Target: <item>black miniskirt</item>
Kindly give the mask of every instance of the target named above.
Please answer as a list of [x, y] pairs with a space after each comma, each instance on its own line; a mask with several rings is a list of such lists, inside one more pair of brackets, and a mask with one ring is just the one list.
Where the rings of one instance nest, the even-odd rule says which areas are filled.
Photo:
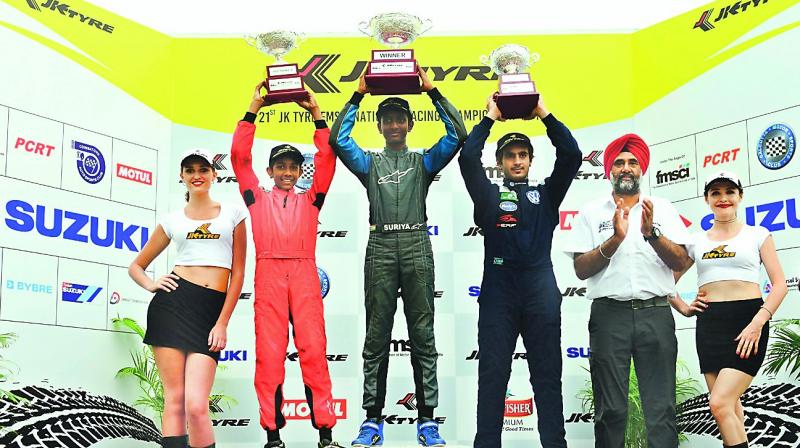
[[204, 287], [180, 278], [176, 281], [179, 287], [170, 292], [158, 290], [149, 304], [147, 316], [147, 325], [144, 343], [154, 346], [175, 348], [189, 352], [205, 354], [218, 362], [221, 353], [209, 351], [208, 341], [209, 333], [216, 323], [225, 302], [226, 293]]
[[709, 302], [706, 310], [698, 314], [696, 330], [696, 345], [701, 373], [710, 373], [717, 372], [724, 368], [732, 368], [743, 372], [755, 377], [763, 362], [767, 349], [769, 334], [769, 321], [762, 328], [757, 354], [751, 353], [748, 359], [742, 359], [735, 353], [739, 342], [734, 340], [752, 320], [764, 302], [761, 298], [753, 299], [719, 302]]

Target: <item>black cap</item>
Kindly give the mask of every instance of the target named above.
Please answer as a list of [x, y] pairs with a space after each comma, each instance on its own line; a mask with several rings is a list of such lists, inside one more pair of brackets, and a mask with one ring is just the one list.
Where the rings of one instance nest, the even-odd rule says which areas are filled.
[[397, 97], [389, 97], [382, 101], [378, 106], [376, 115], [379, 123], [382, 115], [387, 111], [392, 110], [397, 110], [405, 113], [408, 117], [408, 121], [413, 121], [413, 116], [410, 109], [409, 103], [405, 100], [401, 98]]
[[532, 153], [533, 147], [529, 137], [521, 133], [513, 132], [504, 135], [498, 140], [497, 145], [496, 154], [496, 158], [499, 158], [502, 153], [502, 150], [510, 145], [523, 146], [527, 147]]
[[269, 159], [269, 166], [272, 166], [276, 159], [281, 158], [287, 157], [291, 158], [301, 165], [305, 160], [305, 158], [301, 152], [296, 148], [288, 144], [282, 144], [272, 148]]

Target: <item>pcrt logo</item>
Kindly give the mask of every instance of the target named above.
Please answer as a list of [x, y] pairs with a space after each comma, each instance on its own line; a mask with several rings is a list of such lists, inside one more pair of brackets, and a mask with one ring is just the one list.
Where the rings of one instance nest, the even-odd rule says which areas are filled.
[[[282, 413], [286, 420], [309, 420], [311, 417], [311, 407], [306, 400], [284, 400], [281, 408]], [[329, 411], [333, 414], [336, 419], [347, 419], [347, 401], [344, 399], [332, 399], [330, 403], [328, 403]]]
[[[717, 16], [712, 22], [716, 23], [729, 17], [736, 15], [740, 12], [744, 13], [751, 4], [754, 8], [759, 6], [759, 4], [766, 4], [769, 0], [752, 0], [744, 1], [738, 0], [733, 4], [723, 7]], [[699, 28], [706, 32], [715, 28], [710, 21], [714, 9], [712, 8], [703, 12], [698, 21], [694, 24], [693, 29]]]
[[105, 160], [103, 155], [97, 147], [84, 143], [76, 141], [72, 141], [72, 148], [78, 152], [77, 166], [78, 172], [85, 182], [92, 184], [97, 184], [102, 180], [105, 174], [106, 168]]
[[709, 154], [704, 157], [703, 168], [707, 167], [709, 163], [714, 166], [726, 163], [735, 161], [740, 150], [740, 148], [734, 148], [734, 149], [718, 152], [714, 154]]
[[321, 268], [317, 265], [317, 271], [320, 284], [321, 294], [323, 300], [327, 296], [330, 290], [331, 285], [329, 276], [326, 271]]
[[55, 146], [32, 140], [29, 140], [21, 137], [17, 137], [14, 148], [17, 149], [22, 148], [27, 152], [40, 155], [46, 157], [50, 157], [55, 149]]
[[791, 128], [784, 124], [774, 124], [764, 130], [758, 141], [757, 148], [757, 154], [759, 162], [766, 168], [772, 170], [780, 169], [787, 165], [791, 160], [794, 154], [796, 147], [796, 141], [795, 136]]
[[[772, 232], [785, 230], [787, 227], [796, 229], [800, 228], [800, 217], [797, 212], [796, 199], [793, 198], [782, 201], [773, 202], [747, 207], [745, 210], [745, 222], [752, 226], [759, 225]], [[714, 214], [708, 214], [701, 219], [701, 228], [705, 231], [709, 230], [712, 226]], [[757, 222], [757, 213], [764, 213]], [[785, 216], [781, 216], [785, 208]]]
[[[115, 220], [105, 219], [76, 212], [54, 208], [50, 213], [45, 205], [33, 205], [21, 200], [14, 199], [7, 202], [5, 207], [8, 218], [4, 220], [5, 225], [11, 230], [24, 233], [35, 231], [42, 236], [52, 238], [60, 238], [81, 243], [90, 243], [99, 247], [113, 247], [117, 249], [127, 248], [130, 252], [138, 252], [145, 245], [149, 237], [149, 229], [143, 226], [129, 225]], [[135, 243], [133, 239], [138, 232], [139, 240]], [[88, 233], [83, 233], [88, 224]]]
[[66, 282], [62, 282], [62, 301], [78, 303], [91, 303], [103, 289], [101, 287], [89, 286]]

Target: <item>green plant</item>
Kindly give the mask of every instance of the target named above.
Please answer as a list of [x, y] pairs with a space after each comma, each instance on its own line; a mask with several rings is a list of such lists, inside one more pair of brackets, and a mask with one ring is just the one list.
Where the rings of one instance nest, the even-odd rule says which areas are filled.
[[772, 333], [771, 340], [766, 355], [764, 372], [770, 375], [776, 374], [785, 369], [796, 380], [800, 379], [800, 319], [785, 319], [776, 322], [772, 327]]
[[[633, 362], [631, 361], [629, 381], [628, 408], [628, 414], [626, 426], [625, 443], [625, 448], [647, 448], [647, 432], [638, 384]], [[688, 369], [682, 361], [678, 361], [676, 365], [676, 404], [694, 397], [700, 393], [699, 382], [690, 376]], [[577, 398], [581, 399], [584, 412], [595, 412], [595, 401], [590, 378], [586, 383], [585, 387], [578, 392]], [[686, 440], [686, 436], [682, 433], [678, 435], [681, 441]]]
[[[164, 394], [163, 385], [159, 376], [155, 361], [154, 353], [149, 345], [143, 344], [141, 348], [130, 352], [133, 365], [120, 368], [116, 374], [116, 378], [136, 378], [141, 392], [134, 405], [149, 409], [156, 414], [160, 422], [164, 409]], [[215, 410], [225, 406], [229, 408], [237, 403], [235, 399], [222, 393], [212, 393], [208, 401], [216, 406], [210, 406], [211, 413], [215, 415]], [[127, 328], [139, 336], [144, 341], [145, 331], [134, 319], [117, 317], [112, 319], [113, 324], [120, 328]], [[218, 370], [224, 370], [223, 366], [218, 366]]]
[[[0, 354], [0, 383], [7, 381], [14, 372], [10, 366], [11, 362], [7, 360]], [[6, 349], [17, 339], [17, 335], [13, 333], [2, 333], [0, 336], [0, 349]], [[15, 403], [19, 402], [21, 398], [15, 395], [10, 391], [0, 388], [0, 400], [5, 399]]]

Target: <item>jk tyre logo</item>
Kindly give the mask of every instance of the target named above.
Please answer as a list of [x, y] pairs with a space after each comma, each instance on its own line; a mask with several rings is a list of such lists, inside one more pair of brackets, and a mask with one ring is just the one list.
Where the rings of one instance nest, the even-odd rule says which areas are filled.
[[212, 223], [207, 223], [200, 225], [196, 230], [187, 233], [186, 240], [204, 239], [219, 239], [221, 236], [221, 234], [212, 233], [209, 229]]
[[85, 182], [92, 184], [97, 184], [102, 180], [105, 174], [106, 166], [104, 156], [97, 147], [84, 143], [76, 141], [72, 141], [72, 148], [77, 151], [77, 166], [78, 172]]
[[71, 8], [69, 4], [56, 0], [49, 0], [39, 3], [35, 0], [26, 0], [29, 7], [34, 10], [41, 12], [49, 11], [57, 13], [80, 24], [111, 34], [114, 30], [114, 26], [92, 17], [84, 13]]
[[340, 54], [335, 54], [329, 55], [324, 54], [320, 55], [315, 55], [304, 65], [300, 71], [300, 75], [302, 76], [306, 86], [316, 93], [339, 93], [340, 91], [325, 75], [328, 69], [340, 58]]
[[794, 154], [796, 147], [796, 138], [791, 128], [784, 124], [773, 124], [763, 131], [759, 139], [757, 146], [757, 154], [759, 162], [766, 168], [772, 170], [777, 170], [782, 168], [790, 162]]
[[[698, 28], [706, 32], [715, 29], [715, 27], [712, 23], [717, 23], [723, 20], [733, 17], [764, 4], [768, 3], [768, 0], [753, 0], [743, 1], [739, 0], [734, 3], [728, 5], [719, 10], [718, 14], [714, 14], [714, 7], [703, 12], [698, 20], [694, 23], [693, 30]], [[713, 22], [711, 17], [715, 17]]]

